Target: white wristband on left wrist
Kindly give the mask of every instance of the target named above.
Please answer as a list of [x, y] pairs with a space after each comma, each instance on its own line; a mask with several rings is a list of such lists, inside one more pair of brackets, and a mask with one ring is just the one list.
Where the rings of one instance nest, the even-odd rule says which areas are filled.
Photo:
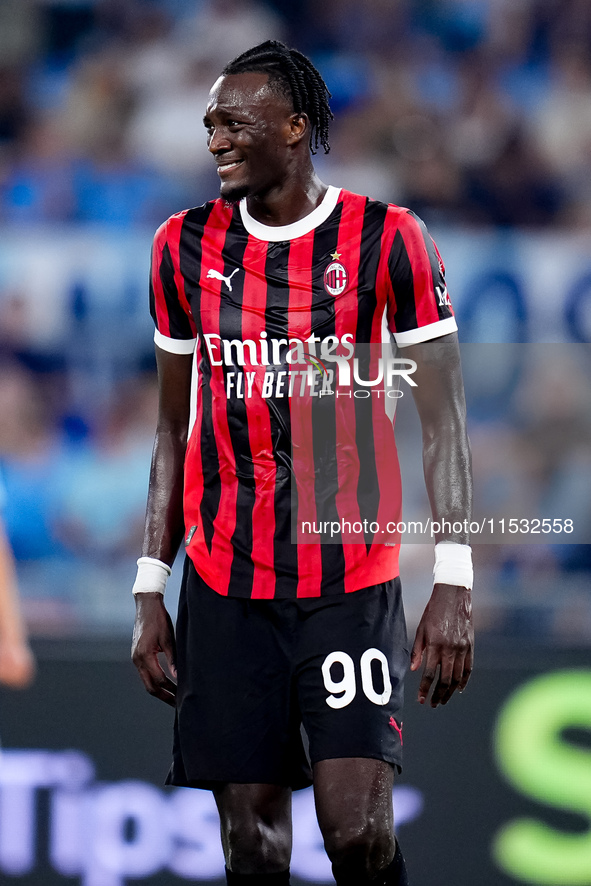
[[471, 589], [473, 585], [473, 576], [472, 553], [470, 546], [453, 542], [441, 542], [435, 545], [435, 565], [433, 570], [434, 584], [441, 583], [464, 587]]

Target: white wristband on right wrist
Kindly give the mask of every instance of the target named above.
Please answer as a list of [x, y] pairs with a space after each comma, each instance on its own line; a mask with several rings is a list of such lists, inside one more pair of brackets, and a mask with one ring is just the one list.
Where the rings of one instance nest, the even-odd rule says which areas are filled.
[[134, 596], [141, 593], [160, 593], [164, 596], [167, 580], [171, 573], [171, 567], [159, 559], [148, 557], [140, 557], [137, 561], [138, 571], [132, 590]]
[[433, 583], [442, 583], [471, 589], [473, 585], [473, 576], [472, 553], [470, 545], [459, 544], [454, 542], [440, 542], [435, 545], [435, 565], [433, 571], [434, 578]]

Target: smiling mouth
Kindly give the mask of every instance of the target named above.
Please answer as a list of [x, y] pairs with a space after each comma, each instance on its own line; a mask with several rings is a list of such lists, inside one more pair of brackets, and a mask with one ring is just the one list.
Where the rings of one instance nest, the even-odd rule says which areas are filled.
[[243, 163], [242, 159], [228, 163], [222, 163], [218, 164], [217, 172], [219, 176], [223, 176], [235, 169]]

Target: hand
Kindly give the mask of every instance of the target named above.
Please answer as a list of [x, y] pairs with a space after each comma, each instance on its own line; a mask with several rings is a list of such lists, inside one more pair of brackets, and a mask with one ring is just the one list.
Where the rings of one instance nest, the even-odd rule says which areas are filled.
[[158, 659], [158, 653], [164, 653], [170, 671], [176, 679], [176, 651], [174, 633], [171, 618], [164, 605], [162, 593], [142, 593], [136, 595], [136, 617], [134, 627], [132, 645], [132, 659], [148, 692], [171, 706], [175, 707], [176, 685], [166, 674], [162, 668]]
[[418, 693], [418, 701], [423, 705], [435, 680], [431, 703], [432, 707], [447, 703], [457, 688], [461, 693], [468, 682], [473, 665], [474, 635], [472, 620], [471, 591], [466, 588], [439, 583], [434, 586], [432, 595], [426, 607], [418, 627], [411, 657], [411, 670], [416, 672], [425, 656], [425, 665]]
[[32, 682], [35, 671], [35, 663], [33, 655], [27, 642], [23, 639], [5, 638], [0, 637], [0, 682], [11, 688], [18, 689], [25, 688]]

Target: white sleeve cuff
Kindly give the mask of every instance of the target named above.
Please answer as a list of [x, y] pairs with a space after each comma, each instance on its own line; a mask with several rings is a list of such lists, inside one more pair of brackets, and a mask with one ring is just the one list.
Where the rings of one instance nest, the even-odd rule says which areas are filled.
[[197, 339], [174, 339], [164, 335], [156, 329], [154, 333], [154, 341], [157, 346], [164, 350], [174, 354], [188, 355], [193, 353], [195, 349]]
[[399, 347], [403, 347], [424, 342], [457, 331], [457, 325], [454, 315], [427, 325], [403, 332], [393, 332], [396, 343]]

